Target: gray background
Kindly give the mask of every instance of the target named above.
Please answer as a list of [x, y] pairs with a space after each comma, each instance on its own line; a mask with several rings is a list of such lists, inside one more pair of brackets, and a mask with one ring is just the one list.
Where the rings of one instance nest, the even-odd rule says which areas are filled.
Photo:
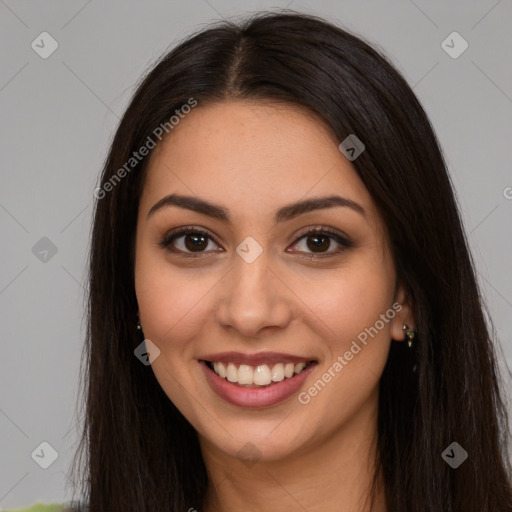
[[[1, 113], [1, 179], [0, 220], [2, 232], [2, 264], [0, 270], [0, 303], [2, 310], [0, 429], [1, 456], [0, 507], [26, 506], [38, 500], [64, 502], [72, 497], [64, 479], [77, 443], [75, 408], [80, 357], [84, 335], [83, 302], [86, 257], [93, 202], [93, 192], [111, 137], [139, 76], [161, 53], [192, 31], [216, 19], [266, 9], [288, 6], [296, 10], [320, 15], [372, 41], [388, 55], [409, 82], [425, 108], [440, 140], [459, 199], [481, 286], [503, 347], [499, 359], [512, 366], [512, 289], [511, 256], [512, 179], [510, 147], [512, 140], [511, 0], [453, 1], [283, 1], [236, 2], [224, 0], [153, 1], [145, 2], [109, 1], [28, 1], [0, 0], [1, 59], [0, 94]], [[30, 456], [43, 440], [51, 444], [60, 455], [48, 469], [41, 469]], [[455, 30], [470, 44], [467, 50], [454, 60], [440, 45]], [[46, 30], [60, 45], [51, 56], [44, 60], [30, 46]], [[55, 245], [57, 252], [42, 253], [49, 241], [37, 242], [45, 236]]]

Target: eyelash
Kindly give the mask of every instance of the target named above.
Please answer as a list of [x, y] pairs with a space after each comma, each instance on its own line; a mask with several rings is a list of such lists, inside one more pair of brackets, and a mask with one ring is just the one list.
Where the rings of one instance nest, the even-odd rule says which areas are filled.
[[[291, 245], [295, 245], [302, 239], [312, 235], [324, 235], [331, 238], [341, 246], [334, 250], [324, 253], [306, 253], [310, 256], [302, 256], [308, 259], [319, 259], [334, 256], [344, 251], [345, 249], [353, 247], [353, 243], [348, 239], [333, 231], [323, 226], [309, 229], [299, 234], [297, 239]], [[168, 248], [172, 242], [181, 236], [191, 234], [201, 235], [214, 241], [215, 244], [218, 245], [208, 232], [193, 226], [188, 226], [183, 228], [179, 228], [166, 234], [158, 244], [161, 247], [173, 253], [192, 258], [203, 257], [208, 253], [204, 251], [195, 253], [188, 253], [180, 250]]]

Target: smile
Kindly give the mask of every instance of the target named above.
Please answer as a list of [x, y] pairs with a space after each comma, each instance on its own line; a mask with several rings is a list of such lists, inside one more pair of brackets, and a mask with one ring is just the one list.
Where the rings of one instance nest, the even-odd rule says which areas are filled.
[[[306, 380], [318, 364], [316, 360], [300, 360], [296, 357], [289, 357], [283, 356], [280, 363], [276, 361], [277, 357], [273, 357], [274, 361], [265, 363], [260, 356], [257, 362], [249, 361], [247, 357], [238, 357], [243, 361], [231, 362], [227, 356], [224, 360], [211, 361], [204, 359], [198, 360], [200, 366], [210, 387], [218, 397], [231, 404], [240, 407], [255, 408], [268, 407], [279, 404], [300, 391]], [[294, 363], [285, 359], [295, 359]]]
[[275, 364], [262, 364], [255, 366], [244, 364], [237, 364], [230, 362], [214, 362], [206, 361], [207, 366], [222, 378], [232, 383], [247, 387], [267, 387], [273, 384], [290, 378], [301, 373], [306, 367], [315, 361], [309, 361], [296, 363], [290, 362], [283, 362]]

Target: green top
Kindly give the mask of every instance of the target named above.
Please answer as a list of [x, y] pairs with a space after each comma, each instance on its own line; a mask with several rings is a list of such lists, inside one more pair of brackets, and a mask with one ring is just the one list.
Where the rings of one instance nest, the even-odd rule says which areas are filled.
[[59, 504], [47, 504], [37, 503], [27, 508], [13, 509], [5, 512], [64, 512], [68, 509], [69, 505]]

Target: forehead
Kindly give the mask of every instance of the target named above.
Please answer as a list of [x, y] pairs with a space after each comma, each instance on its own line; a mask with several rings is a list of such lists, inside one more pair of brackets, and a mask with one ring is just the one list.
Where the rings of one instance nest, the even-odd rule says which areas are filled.
[[241, 217], [259, 212], [308, 197], [338, 194], [358, 202], [371, 214], [375, 212], [371, 197], [351, 164], [338, 149], [339, 143], [324, 122], [304, 109], [290, 105], [231, 101], [197, 106], [180, 120], [167, 137], [153, 150], [144, 186], [141, 207], [147, 210], [164, 195], [172, 193], [185, 193], [225, 204]]

